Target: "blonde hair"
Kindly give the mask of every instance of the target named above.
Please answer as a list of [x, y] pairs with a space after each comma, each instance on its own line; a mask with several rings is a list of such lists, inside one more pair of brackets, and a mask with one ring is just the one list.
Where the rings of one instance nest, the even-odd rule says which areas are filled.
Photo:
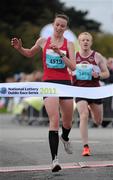
[[81, 39], [79, 38], [83, 35], [86, 35], [90, 37], [92, 41], [93, 39], [92, 35], [88, 32], [83, 32], [79, 34], [78, 39], [79, 40]]

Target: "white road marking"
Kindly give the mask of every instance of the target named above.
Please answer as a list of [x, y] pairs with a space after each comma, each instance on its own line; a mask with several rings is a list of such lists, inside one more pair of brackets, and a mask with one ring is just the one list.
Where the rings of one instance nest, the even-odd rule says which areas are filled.
[[[15, 139], [11, 138], [13, 139], [4, 138], [2, 139], [0, 139], [0, 142], [8, 142], [6, 141], [10, 142], [21, 143], [44, 143], [48, 141], [48, 139], [35, 139], [37, 138], [33, 139], [29, 138], [31, 139]], [[89, 140], [89, 143], [92, 144], [96, 144], [100, 143], [100, 141], [94, 140]], [[72, 143], [82, 143], [82, 141], [80, 140], [71, 140]]]
[[[78, 169], [83, 168], [90, 168], [94, 167], [92, 168], [97, 167], [95, 168], [99, 167], [97, 168], [102, 167], [113, 167], [113, 161], [92, 161], [88, 162], [82, 162], [74, 163], [76, 162], [68, 163], [61, 164], [62, 169], [73, 169], [77, 168], [75, 169], [80, 168]], [[0, 167], [0, 173], [7, 172], [17, 172], [30, 171], [28, 172], [33, 171], [42, 171], [51, 170], [51, 165], [40, 165], [38, 166], [22, 166], [6, 167]]]

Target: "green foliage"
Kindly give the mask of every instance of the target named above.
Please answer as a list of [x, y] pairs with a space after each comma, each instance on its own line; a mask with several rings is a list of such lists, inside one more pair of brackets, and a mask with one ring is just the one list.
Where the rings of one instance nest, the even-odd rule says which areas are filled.
[[[37, 51], [37, 55], [33, 58], [28, 59], [20, 54], [14, 49], [12, 48], [10, 43], [11, 39], [9, 39], [6, 35], [2, 34], [0, 44], [1, 51], [0, 52], [0, 78], [4, 80], [6, 77], [7, 76], [11, 76], [16, 73], [23, 72], [29, 73], [33, 71], [35, 69], [39, 67], [41, 70], [41, 63], [42, 65], [41, 57], [41, 53], [38, 53]], [[39, 37], [39, 29], [37, 26], [33, 26], [33, 25], [27, 22], [25, 23], [23, 23], [20, 27], [11, 32], [11, 34], [10, 36], [14, 37], [16, 36], [20, 38], [22, 38], [23, 44], [23, 46], [28, 47], [28, 48], [32, 46], [37, 38]], [[15, 33], [13, 34], [12, 32], [13, 32]]]
[[8, 24], [12, 27], [19, 27], [24, 22], [29, 22], [32, 24], [39, 26], [43, 26], [46, 24], [47, 24], [53, 20], [55, 13], [66, 13], [70, 18], [70, 28], [76, 27], [77, 28], [81, 27], [82, 26], [87, 29], [89, 28], [87, 27], [93, 27], [94, 30], [99, 31], [100, 31], [100, 24], [92, 20], [87, 20], [86, 15], [87, 17], [88, 12], [87, 11], [83, 12], [82, 11], [78, 11], [74, 8], [66, 8], [65, 5], [58, 0], [48, 0], [50, 1], [44, 0], [21, 0], [17, 1], [13, 0], [5, 0], [1, 2], [0, 11], [0, 19], [7, 24]]
[[7, 109], [4, 107], [5, 108], [0, 108], [0, 113], [7, 113]]
[[103, 54], [106, 58], [111, 57], [113, 57], [113, 35], [107, 34], [95, 34], [94, 37], [94, 41], [93, 48]]

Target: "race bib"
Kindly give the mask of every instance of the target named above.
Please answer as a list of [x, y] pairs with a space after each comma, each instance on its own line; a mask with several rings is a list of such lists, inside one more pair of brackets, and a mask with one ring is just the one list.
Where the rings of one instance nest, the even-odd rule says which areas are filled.
[[47, 49], [46, 52], [46, 64], [48, 68], [53, 68], [60, 69], [65, 68], [65, 64], [63, 60], [62, 60], [60, 56], [51, 49]]
[[93, 65], [89, 64], [78, 64], [77, 63], [75, 73], [77, 81], [78, 80], [92, 80], [92, 73]]

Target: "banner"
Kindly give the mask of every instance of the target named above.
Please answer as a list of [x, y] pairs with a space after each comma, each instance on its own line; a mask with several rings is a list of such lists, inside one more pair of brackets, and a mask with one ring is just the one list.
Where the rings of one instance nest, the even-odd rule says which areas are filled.
[[108, 97], [113, 96], [113, 84], [103, 86], [99, 87], [80, 87], [65, 85], [57, 84], [57, 83], [39, 82], [20, 82], [16, 83], [0, 83], [0, 97], [42, 97], [46, 96], [51, 97], [62, 97], [60, 96], [67, 97], [79, 97], [95, 99], [104, 98]]

